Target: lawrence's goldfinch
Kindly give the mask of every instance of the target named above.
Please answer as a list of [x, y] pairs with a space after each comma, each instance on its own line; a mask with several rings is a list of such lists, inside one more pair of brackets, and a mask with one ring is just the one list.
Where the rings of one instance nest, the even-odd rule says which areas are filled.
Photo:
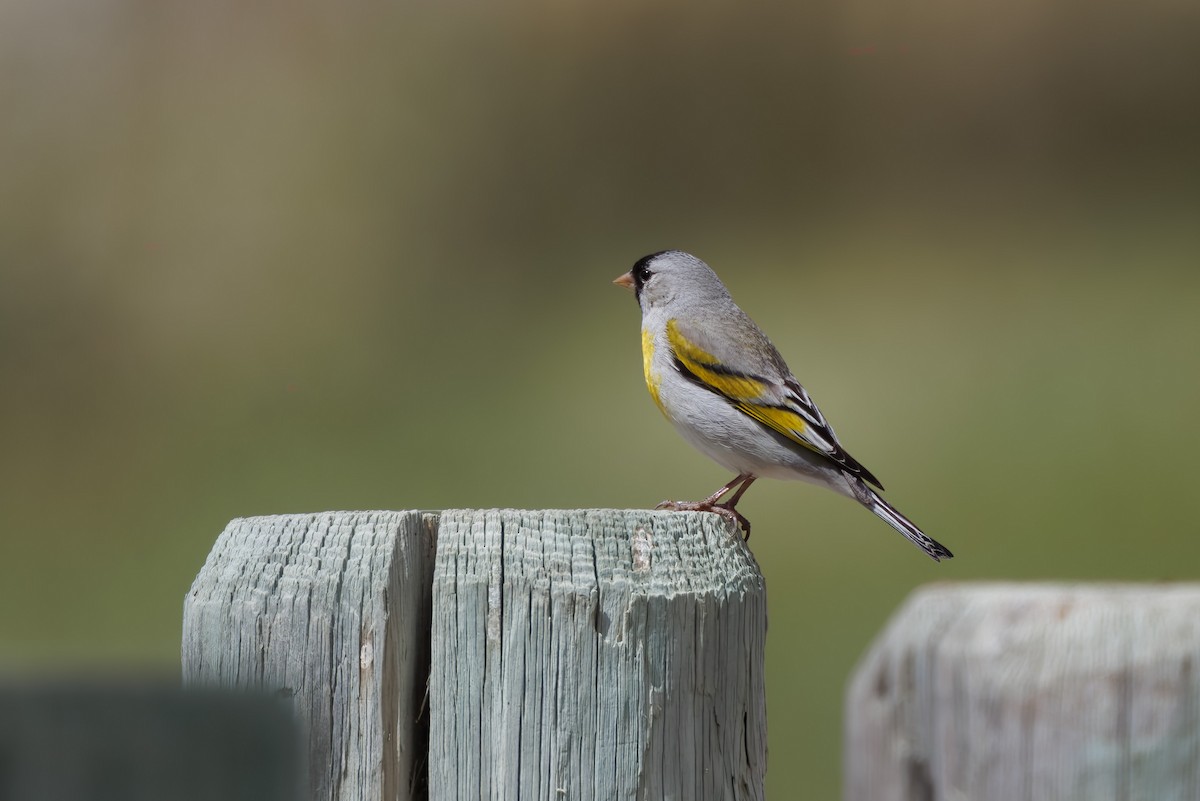
[[686, 253], [672, 250], [651, 254], [637, 261], [633, 268], [614, 282], [634, 291], [642, 312], [642, 345], [645, 379], [651, 396], [665, 416], [691, 445], [737, 476], [706, 499], [696, 502], [664, 501], [658, 508], [715, 512], [742, 526], [748, 539], [750, 524], [734, 507], [748, 488], [758, 477], [804, 480], [827, 487], [860, 502], [937, 561], [953, 555], [880, 497], [874, 488], [883, 489], [876, 477], [845, 451], [824, 416], [759, 327], [735, 304], [725, 286], [703, 261]]

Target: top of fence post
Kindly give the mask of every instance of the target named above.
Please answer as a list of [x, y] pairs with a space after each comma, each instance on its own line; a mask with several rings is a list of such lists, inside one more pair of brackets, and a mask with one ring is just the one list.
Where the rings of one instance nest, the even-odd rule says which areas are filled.
[[220, 537], [185, 601], [183, 655], [184, 683], [249, 687], [290, 697], [304, 727], [313, 799], [421, 799], [498, 798], [591, 799], [644, 796], [757, 801], [763, 797], [766, 746], [763, 662], [766, 624], [765, 586], [757, 565], [738, 532], [715, 514], [604, 510], [476, 510], [428, 514], [417, 512], [346, 512], [234, 520]]

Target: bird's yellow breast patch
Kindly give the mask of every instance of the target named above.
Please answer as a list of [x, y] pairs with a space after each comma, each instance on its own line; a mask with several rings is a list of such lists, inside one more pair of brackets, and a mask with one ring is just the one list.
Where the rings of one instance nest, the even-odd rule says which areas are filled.
[[647, 329], [642, 328], [642, 345], [644, 376], [649, 393], [661, 412], [665, 413], [660, 398], [658, 386], [661, 378], [653, 369], [652, 365], [655, 347], [653, 334]]

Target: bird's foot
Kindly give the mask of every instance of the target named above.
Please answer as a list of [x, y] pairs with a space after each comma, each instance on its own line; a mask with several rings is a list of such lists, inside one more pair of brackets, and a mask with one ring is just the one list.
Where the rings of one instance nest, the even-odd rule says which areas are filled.
[[681, 501], [665, 500], [657, 505], [654, 509], [661, 510], [710, 512], [719, 515], [743, 531], [744, 540], [749, 541], [751, 527], [749, 521], [732, 506], [715, 502], [713, 497], [702, 501]]

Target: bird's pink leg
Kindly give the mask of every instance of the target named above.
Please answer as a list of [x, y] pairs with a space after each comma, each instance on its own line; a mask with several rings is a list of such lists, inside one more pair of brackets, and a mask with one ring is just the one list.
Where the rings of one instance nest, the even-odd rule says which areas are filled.
[[[665, 500], [654, 508], [679, 511], [703, 511], [716, 513], [738, 526], [744, 531], [744, 537], [748, 541], [750, 533], [750, 522], [735, 509], [735, 505], [749, 486], [758, 478], [750, 474], [740, 474], [704, 500], [694, 502]], [[729, 501], [722, 503], [718, 502], [722, 496], [736, 487], [736, 491]]]

